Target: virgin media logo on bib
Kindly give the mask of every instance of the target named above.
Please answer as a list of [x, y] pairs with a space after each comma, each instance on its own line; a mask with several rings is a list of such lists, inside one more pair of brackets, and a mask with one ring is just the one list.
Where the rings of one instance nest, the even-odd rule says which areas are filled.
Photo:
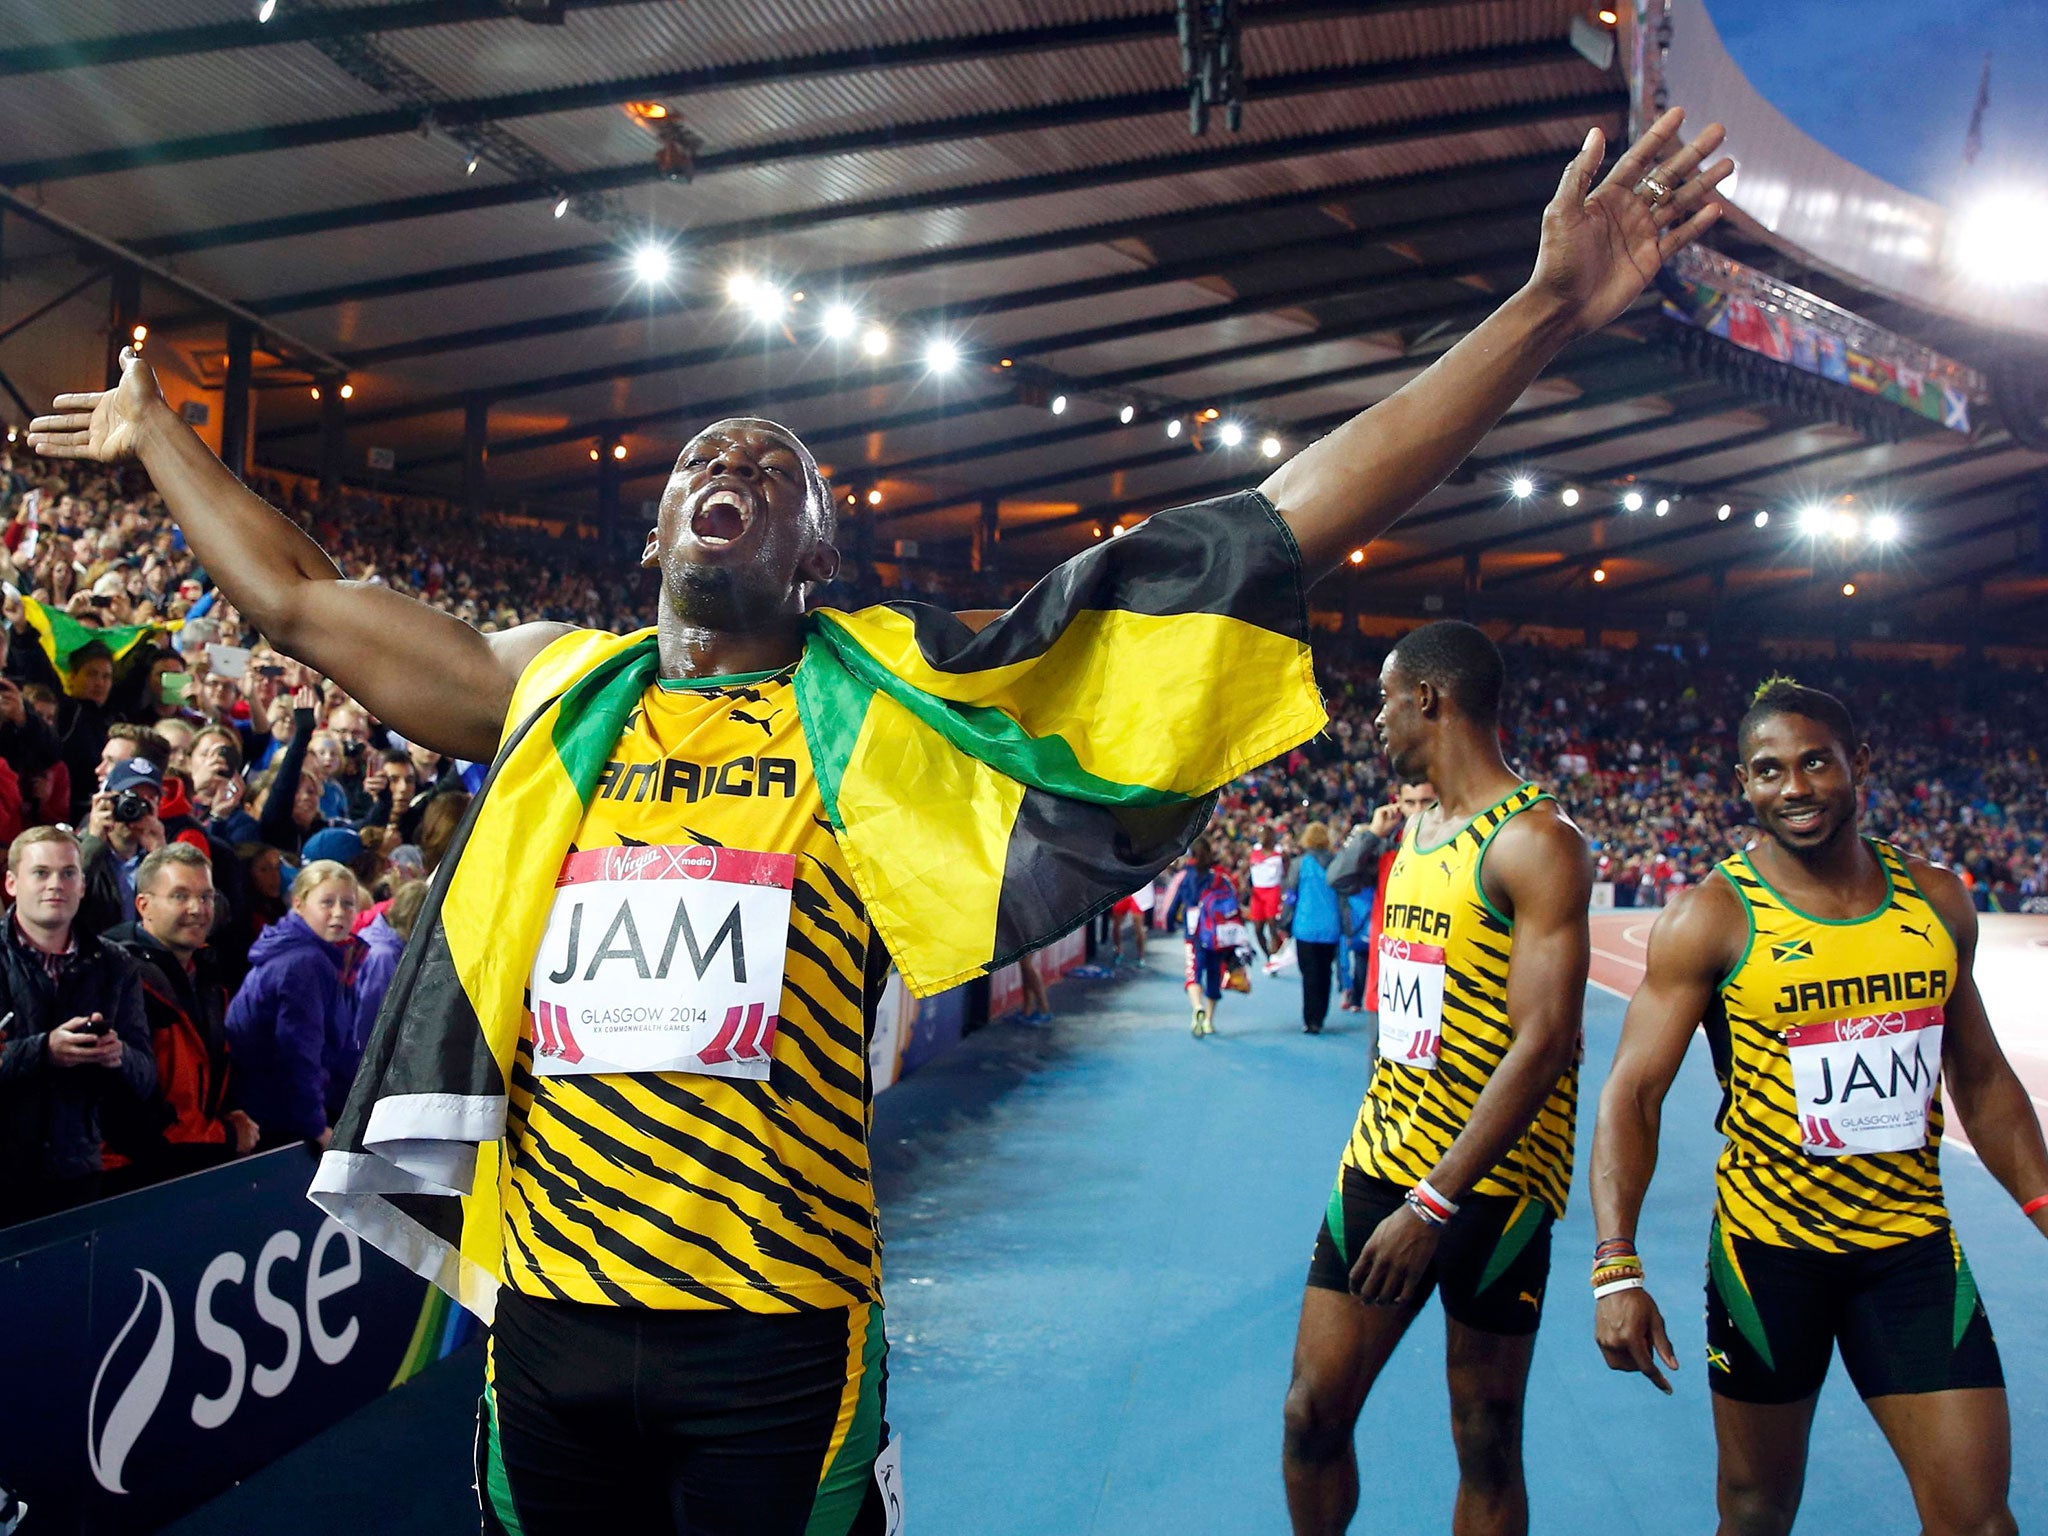
[[769, 1076], [781, 993], [795, 863], [794, 856], [694, 845], [581, 850], [565, 859], [531, 975], [535, 1074], [540, 1076], [648, 1072], [686, 1072], [760, 1080]]
[[1944, 1017], [1939, 1007], [1828, 1020], [1786, 1029], [1784, 1037], [1793, 1072], [1803, 1150], [1817, 1157], [1913, 1150], [1925, 1145], [1929, 1110], [1939, 1079]]

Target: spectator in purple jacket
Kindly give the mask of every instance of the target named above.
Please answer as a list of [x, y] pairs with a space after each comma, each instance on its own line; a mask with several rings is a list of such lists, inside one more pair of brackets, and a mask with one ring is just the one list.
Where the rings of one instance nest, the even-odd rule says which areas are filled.
[[227, 1016], [226, 1027], [239, 1078], [242, 1104], [262, 1128], [264, 1148], [303, 1139], [323, 1146], [346, 1098], [362, 1049], [352, 982], [362, 945], [349, 934], [361, 895], [354, 873], [341, 863], [322, 859], [305, 865], [291, 884], [291, 911], [259, 935], [250, 951], [250, 971]]

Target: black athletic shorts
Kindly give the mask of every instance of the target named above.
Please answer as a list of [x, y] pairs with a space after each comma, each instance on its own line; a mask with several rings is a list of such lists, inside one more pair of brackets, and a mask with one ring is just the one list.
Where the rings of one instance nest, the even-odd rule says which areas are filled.
[[1780, 1247], [1727, 1234], [1717, 1219], [1711, 1236], [1706, 1294], [1708, 1377], [1713, 1391], [1732, 1400], [1762, 1404], [1801, 1402], [1821, 1389], [1837, 1343], [1852, 1381], [1862, 1397], [2004, 1386], [1998, 1350], [1971, 1271], [1950, 1229], [1885, 1247], [1839, 1253]]
[[[1539, 1326], [1550, 1258], [1552, 1214], [1542, 1202], [1531, 1197], [1468, 1195], [1444, 1230], [1416, 1301], [1426, 1301], [1432, 1289], [1440, 1290], [1446, 1314], [1465, 1325], [1486, 1332], [1516, 1336], [1533, 1334]], [[1350, 1292], [1350, 1268], [1378, 1223], [1403, 1207], [1406, 1189], [1343, 1165], [1319, 1230], [1307, 1282], [1310, 1287]]]
[[882, 1536], [900, 1529], [901, 1475], [885, 1421], [886, 1344], [879, 1305], [782, 1315], [601, 1306], [534, 1298], [505, 1289], [499, 1295], [475, 1451], [484, 1536]]

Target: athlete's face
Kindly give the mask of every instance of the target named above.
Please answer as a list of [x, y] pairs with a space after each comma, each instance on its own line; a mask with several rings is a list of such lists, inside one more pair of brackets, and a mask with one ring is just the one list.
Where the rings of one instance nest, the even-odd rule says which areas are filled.
[[1854, 836], [1861, 784], [1870, 756], [1866, 745], [1850, 751], [1826, 724], [1795, 713], [1767, 716], [1752, 729], [1735, 772], [1761, 828], [1788, 850], [1799, 854], [1820, 849], [1840, 836]]
[[770, 422], [743, 418], [719, 422], [699, 433], [682, 452], [662, 497], [657, 526], [651, 533], [642, 563], [662, 570], [666, 598], [672, 611], [687, 623], [718, 631], [757, 628], [768, 616], [800, 605], [803, 586], [832, 579], [839, 557], [824, 533], [825, 510], [811, 504], [814, 461], [794, 434]]
[[1422, 751], [1425, 732], [1424, 702], [1421, 696], [1428, 689], [1420, 687], [1401, 670], [1394, 655], [1390, 654], [1383, 665], [1380, 678], [1384, 698], [1374, 724], [1390, 766], [1397, 777], [1409, 776], [1424, 770]]

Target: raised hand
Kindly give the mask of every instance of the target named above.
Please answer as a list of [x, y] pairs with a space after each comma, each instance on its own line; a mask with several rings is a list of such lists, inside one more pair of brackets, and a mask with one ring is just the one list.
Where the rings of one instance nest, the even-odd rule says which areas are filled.
[[1544, 213], [1540, 246], [1531, 286], [1547, 292], [1566, 307], [1573, 328], [1582, 333], [1599, 329], [1623, 313], [1655, 276], [1663, 262], [1696, 240], [1719, 219], [1725, 207], [1713, 189], [1735, 169], [1733, 161], [1724, 157], [1701, 171], [1700, 166], [1726, 138], [1720, 124], [1709, 125], [1689, 144], [1667, 155], [1685, 114], [1677, 107], [1664, 113], [1595, 187], [1592, 179], [1605, 152], [1604, 136], [1595, 128], [1564, 174], [1558, 193]]
[[153, 410], [168, 409], [152, 369], [130, 348], [121, 349], [122, 382], [112, 390], [57, 395], [51, 414], [34, 418], [29, 427], [28, 444], [33, 451], [50, 458], [95, 460], [112, 464], [138, 456], [142, 429]]

